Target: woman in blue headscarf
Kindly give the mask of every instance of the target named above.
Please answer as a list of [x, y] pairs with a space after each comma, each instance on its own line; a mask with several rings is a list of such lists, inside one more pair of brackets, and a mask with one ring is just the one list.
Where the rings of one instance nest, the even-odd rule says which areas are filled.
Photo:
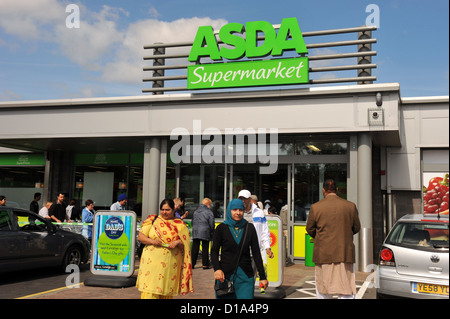
[[[254, 288], [255, 282], [251, 258], [253, 258], [256, 264], [260, 280], [260, 286], [267, 288], [268, 284], [260, 252], [257, 234], [254, 226], [246, 221], [243, 217], [244, 213], [244, 205], [241, 199], [233, 199], [227, 207], [226, 220], [217, 227], [214, 233], [211, 255], [212, 263], [215, 271], [214, 276], [216, 281], [224, 282], [226, 280], [234, 281], [235, 293], [223, 298], [250, 299], [254, 299]], [[241, 244], [243, 248], [241, 258], [238, 261]], [[235, 269], [238, 262], [239, 262], [236, 274], [234, 274]]]

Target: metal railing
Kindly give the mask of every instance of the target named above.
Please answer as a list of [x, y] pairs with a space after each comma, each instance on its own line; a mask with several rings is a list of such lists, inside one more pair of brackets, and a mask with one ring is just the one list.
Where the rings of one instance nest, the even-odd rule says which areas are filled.
[[[357, 50], [353, 52], [337, 53], [312, 55], [308, 55], [309, 62], [324, 61], [332, 61], [330, 63], [338, 61], [337, 65], [315, 66], [309, 66], [309, 73], [320, 73], [356, 70], [356, 75], [350, 77], [326, 76], [315, 79], [310, 79], [308, 84], [327, 84], [332, 83], [355, 82], [359, 84], [366, 84], [376, 82], [376, 76], [372, 76], [372, 69], [376, 69], [376, 64], [372, 63], [372, 56], [376, 56], [377, 52], [372, 50], [372, 44], [377, 43], [376, 39], [372, 38], [372, 32], [377, 28], [373, 26], [361, 26], [361, 27], [341, 29], [306, 32], [303, 33], [303, 37], [306, 38], [354, 33], [358, 34], [356, 40], [337, 41], [306, 44], [308, 50], [340, 47], [357, 46]], [[164, 94], [164, 92], [175, 91], [187, 91], [187, 83], [183, 86], [165, 86], [166, 82], [173, 81], [183, 81], [187, 80], [187, 67], [194, 64], [187, 61], [189, 55], [189, 51], [183, 52], [166, 53], [166, 49], [171, 49], [190, 48], [194, 42], [180, 42], [176, 43], [157, 43], [143, 46], [147, 50], [153, 50], [153, 54], [142, 57], [145, 60], [153, 60], [153, 65], [144, 67], [143, 71], [148, 71], [153, 72], [153, 76], [144, 78], [142, 82], [152, 82], [152, 88], [143, 88], [142, 93]], [[358, 61], [353, 64], [341, 65], [341, 59], [349, 59], [354, 58]], [[166, 75], [165, 71], [178, 70], [175, 75]], [[174, 64], [166, 63], [166, 61], [175, 60], [182, 59], [182, 61]], [[257, 40], [264, 40], [264, 36], [259, 36]], [[219, 45], [224, 43], [218, 41]], [[279, 29], [279, 25], [274, 27]]]

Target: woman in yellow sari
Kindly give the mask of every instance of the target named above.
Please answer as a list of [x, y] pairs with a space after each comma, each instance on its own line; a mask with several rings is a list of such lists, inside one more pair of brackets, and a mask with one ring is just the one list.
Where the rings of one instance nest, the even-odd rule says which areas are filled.
[[160, 205], [160, 216], [152, 215], [147, 218], [142, 225], [138, 238], [141, 243], [146, 245], [142, 253], [137, 281], [137, 287], [141, 294], [141, 299], [170, 299], [177, 295], [181, 292], [184, 295], [193, 291], [192, 269], [190, 245], [190, 237], [188, 228], [182, 220], [174, 217], [174, 202], [170, 199], [164, 199]]

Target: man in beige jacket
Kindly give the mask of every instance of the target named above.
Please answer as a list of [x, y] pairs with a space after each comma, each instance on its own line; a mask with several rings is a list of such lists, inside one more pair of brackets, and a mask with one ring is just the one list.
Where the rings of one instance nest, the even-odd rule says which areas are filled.
[[322, 299], [332, 298], [334, 294], [342, 298], [354, 298], [356, 290], [354, 271], [355, 255], [355, 248], [353, 242], [353, 235], [359, 232], [360, 228], [360, 221], [358, 215], [358, 211], [355, 204], [336, 196], [337, 188], [335, 181], [331, 180], [325, 180], [323, 187], [324, 199], [312, 205], [309, 214], [306, 226], [306, 230], [309, 235], [315, 239], [313, 253], [313, 261], [315, 264], [317, 298]]

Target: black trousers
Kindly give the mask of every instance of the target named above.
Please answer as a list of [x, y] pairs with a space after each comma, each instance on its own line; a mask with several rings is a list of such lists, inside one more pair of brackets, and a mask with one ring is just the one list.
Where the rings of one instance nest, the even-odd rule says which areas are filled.
[[191, 250], [192, 265], [195, 266], [197, 259], [199, 251], [200, 245], [200, 241], [202, 245], [202, 266], [205, 267], [209, 267], [209, 240], [193, 239], [192, 252]]

